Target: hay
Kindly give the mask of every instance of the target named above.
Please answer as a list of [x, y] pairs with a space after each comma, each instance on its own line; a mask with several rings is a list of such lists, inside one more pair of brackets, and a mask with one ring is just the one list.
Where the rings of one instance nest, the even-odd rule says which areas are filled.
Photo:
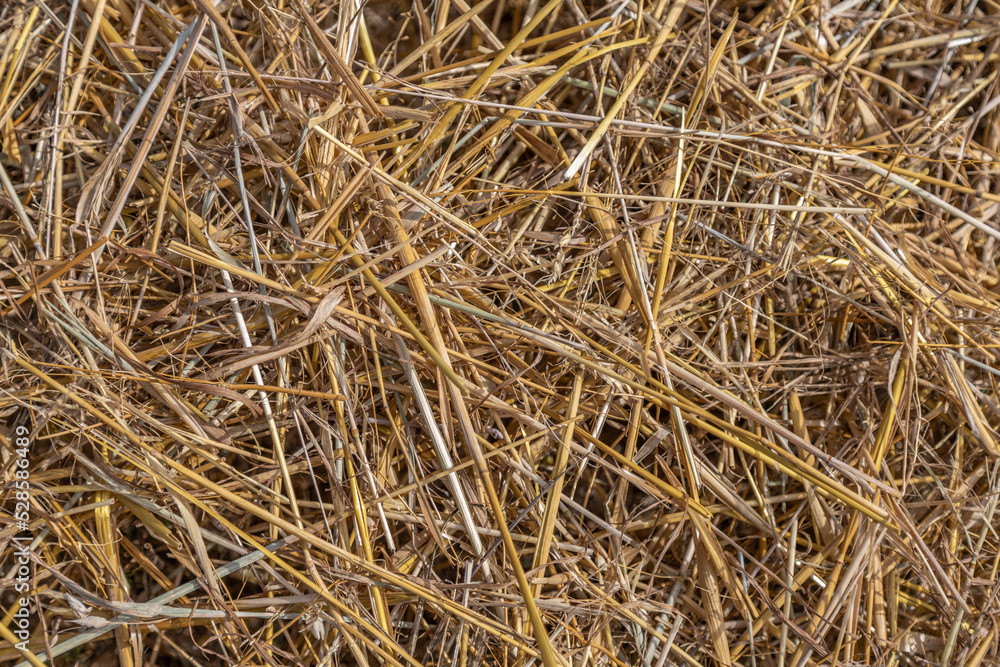
[[[1000, 28], [995, 2], [730, 3], [549, 0], [313, 2], [78, 0], [49, 3], [12, 0], [0, 5], [0, 314], [4, 476], [2, 661], [27, 665], [574, 665], [963, 665], [998, 665], [998, 270]], [[31, 641], [15, 649], [17, 543], [31, 534]], [[30, 517], [27, 534], [15, 522], [18, 425], [29, 431]]]

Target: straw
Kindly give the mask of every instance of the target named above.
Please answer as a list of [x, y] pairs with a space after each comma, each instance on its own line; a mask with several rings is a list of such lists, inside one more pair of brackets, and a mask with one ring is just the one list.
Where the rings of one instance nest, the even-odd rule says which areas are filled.
[[[0, 664], [434, 665], [539, 667], [986, 666], [997, 663], [1000, 476], [1000, 188], [1000, 23], [994, 3], [877, 0], [705, 3], [699, 1], [425, 0], [220, 0], [13, 0], [0, 4], [0, 525]], [[29, 589], [18, 588], [20, 544], [31, 545]], [[20, 641], [21, 597], [28, 599], [29, 639]]]

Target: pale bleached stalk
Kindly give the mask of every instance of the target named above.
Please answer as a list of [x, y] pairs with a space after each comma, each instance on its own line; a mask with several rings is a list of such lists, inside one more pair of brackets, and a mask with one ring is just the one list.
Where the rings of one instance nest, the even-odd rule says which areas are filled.
[[[431, 440], [441, 470], [451, 470], [454, 466], [450, 453], [438, 426], [436, 418], [417, 375], [411, 358], [403, 340], [397, 336], [396, 345], [400, 360], [412, 390], [426, 430]], [[485, 552], [472, 513], [457, 475], [451, 471], [445, 480], [452, 495], [474, 552], [478, 558], [483, 558]], [[483, 567], [484, 575], [491, 581], [492, 575], [488, 563], [484, 562]]]

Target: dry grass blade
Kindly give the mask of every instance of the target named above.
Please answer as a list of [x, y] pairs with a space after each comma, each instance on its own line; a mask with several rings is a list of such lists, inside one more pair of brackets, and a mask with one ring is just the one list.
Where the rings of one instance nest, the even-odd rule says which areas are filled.
[[[807, 667], [997, 666], [1000, 564], [1000, 10], [992, 0], [845, 0], [841, 2], [562, 0], [218, 0], [10, 0], [0, 3], [0, 408], [0, 665], [341, 665]], [[31, 543], [30, 591], [19, 585], [19, 544]]]

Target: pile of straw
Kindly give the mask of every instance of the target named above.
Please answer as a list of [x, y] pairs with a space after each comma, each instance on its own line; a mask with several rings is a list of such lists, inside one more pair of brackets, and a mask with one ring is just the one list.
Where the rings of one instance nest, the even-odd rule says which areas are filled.
[[[0, 385], [2, 662], [23, 665], [643, 665], [998, 665], [1000, 278], [997, 269], [1000, 141], [1000, 14], [993, 0], [703, 3], [699, 0], [414, 0], [314, 2], [307, 0], [10, 0], [0, 4]], [[30, 534], [30, 640], [16, 648], [18, 543]], [[29, 431], [29, 525], [17, 526], [17, 426]]]

